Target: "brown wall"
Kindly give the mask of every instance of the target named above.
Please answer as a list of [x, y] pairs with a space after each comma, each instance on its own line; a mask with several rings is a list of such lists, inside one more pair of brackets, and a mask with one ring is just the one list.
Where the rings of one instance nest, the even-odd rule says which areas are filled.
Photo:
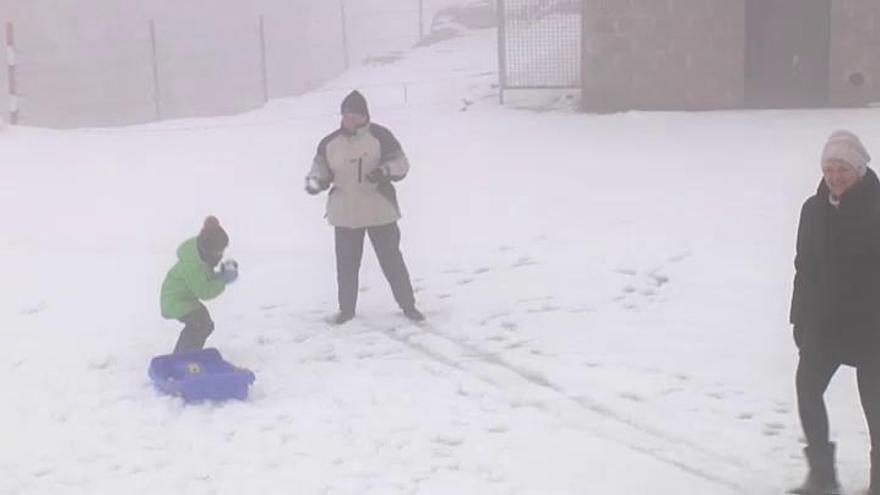
[[[745, 0], [584, 0], [583, 59], [583, 106], [586, 111], [614, 111], [632, 109], [712, 109], [744, 106], [745, 46], [746, 29]], [[880, 0], [832, 0], [828, 105], [833, 106], [858, 106], [880, 102]], [[860, 86], [851, 81], [852, 74], [860, 74], [863, 81]]]
[[636, 108], [653, 110], [730, 108], [740, 106], [743, 100], [745, 13], [743, 0], [584, 0], [583, 58], [583, 104], [586, 111], [616, 111]]
[[[832, 0], [832, 36], [830, 82], [831, 104], [837, 106], [862, 106], [869, 103], [880, 102], [880, 0]], [[853, 73], [862, 73], [865, 82], [860, 86], [853, 85], [849, 79]]]

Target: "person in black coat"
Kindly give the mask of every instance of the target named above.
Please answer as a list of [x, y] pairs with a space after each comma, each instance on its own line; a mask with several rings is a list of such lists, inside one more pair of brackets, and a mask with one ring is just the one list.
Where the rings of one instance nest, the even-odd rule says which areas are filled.
[[847, 130], [833, 133], [824, 148], [821, 162], [823, 178], [816, 194], [807, 199], [802, 208], [798, 227], [795, 265], [796, 269], [790, 319], [794, 327], [794, 339], [799, 351], [796, 385], [799, 413], [807, 444], [804, 451], [810, 469], [806, 481], [789, 493], [809, 495], [826, 495], [840, 493], [834, 461], [834, 446], [829, 437], [829, 423], [823, 397], [831, 379], [841, 365], [856, 367], [860, 396], [869, 429], [871, 444], [871, 481], [869, 495], [880, 495], [880, 181], [874, 171], [869, 168], [870, 156], [857, 136]]

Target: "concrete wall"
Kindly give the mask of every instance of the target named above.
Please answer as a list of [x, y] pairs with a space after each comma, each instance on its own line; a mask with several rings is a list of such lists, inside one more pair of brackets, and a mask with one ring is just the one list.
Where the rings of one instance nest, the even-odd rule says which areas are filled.
[[740, 106], [743, 100], [744, 75], [745, 13], [743, 0], [584, 0], [583, 57], [583, 104], [586, 111], [614, 111], [635, 108], [652, 110], [726, 108]]
[[[8, 112], [10, 103], [7, 80], [8, 74], [8, 67], [5, 61], [5, 57], [0, 57], [0, 128], [8, 121]], [[4, 0], [0, 0], [0, 33], [4, 33], [0, 35], [0, 39], [5, 39], [5, 27], [8, 20], [12, 18], [11, 2]]]
[[[872, 102], [876, 103], [880, 102], [880, 0], [832, 0], [832, 38], [831, 51], [830, 94], [831, 104], [839, 106], [861, 106]], [[860, 73], [863, 81], [859, 86], [858, 81]]]
[[[740, 107], [744, 105], [746, 15], [745, 0], [584, 0], [583, 59], [583, 104], [586, 111], [613, 111], [631, 109], [711, 109]], [[835, 106], [860, 106], [880, 101], [880, 0], [832, 0], [828, 105]]]

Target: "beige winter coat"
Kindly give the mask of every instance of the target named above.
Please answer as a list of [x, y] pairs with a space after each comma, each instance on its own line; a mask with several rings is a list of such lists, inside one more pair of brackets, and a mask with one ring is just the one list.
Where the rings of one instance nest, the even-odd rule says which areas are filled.
[[320, 143], [308, 177], [315, 179], [324, 189], [332, 185], [327, 202], [327, 217], [330, 224], [337, 227], [358, 228], [385, 225], [396, 221], [401, 217], [394, 187], [391, 183], [373, 182], [367, 179], [369, 174], [381, 166], [392, 181], [399, 181], [405, 177], [409, 169], [409, 163], [398, 141], [388, 129], [370, 122], [351, 136], [340, 128], [326, 137]]

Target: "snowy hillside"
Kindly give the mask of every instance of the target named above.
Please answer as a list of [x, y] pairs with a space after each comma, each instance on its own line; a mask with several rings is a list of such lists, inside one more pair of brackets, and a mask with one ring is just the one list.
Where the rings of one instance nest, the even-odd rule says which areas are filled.
[[[487, 29], [410, 52], [394, 63], [353, 70], [320, 90], [238, 117], [173, 121], [139, 127], [62, 131], [10, 127], [1, 133], [0, 250], [6, 271], [0, 281], [0, 385], [7, 395], [0, 411], [0, 495], [141, 493], [296, 494], [774, 494], [799, 480], [803, 471], [793, 390], [795, 354], [787, 318], [798, 207], [818, 182], [820, 148], [830, 131], [843, 126], [862, 134], [869, 149], [880, 150], [880, 114], [876, 111], [637, 113], [603, 116], [500, 108], [496, 104], [495, 32]], [[398, 313], [371, 249], [364, 258], [358, 318], [342, 328], [329, 328], [321, 319], [336, 308], [332, 229], [323, 220], [324, 198], [309, 197], [300, 189], [319, 140], [337, 126], [339, 99], [355, 86], [367, 95], [375, 121], [395, 131], [412, 163], [411, 175], [399, 186], [404, 252], [429, 323], [415, 328]], [[171, 351], [181, 326], [159, 316], [158, 289], [180, 242], [195, 234], [207, 214], [217, 215], [232, 237], [228, 253], [241, 263], [242, 278], [209, 307], [218, 327], [208, 343], [257, 375], [249, 402], [189, 406], [156, 393], [145, 374], [150, 357]], [[839, 442], [842, 482], [854, 491], [867, 483], [867, 440], [851, 372], [843, 371], [828, 393], [834, 438]]]

